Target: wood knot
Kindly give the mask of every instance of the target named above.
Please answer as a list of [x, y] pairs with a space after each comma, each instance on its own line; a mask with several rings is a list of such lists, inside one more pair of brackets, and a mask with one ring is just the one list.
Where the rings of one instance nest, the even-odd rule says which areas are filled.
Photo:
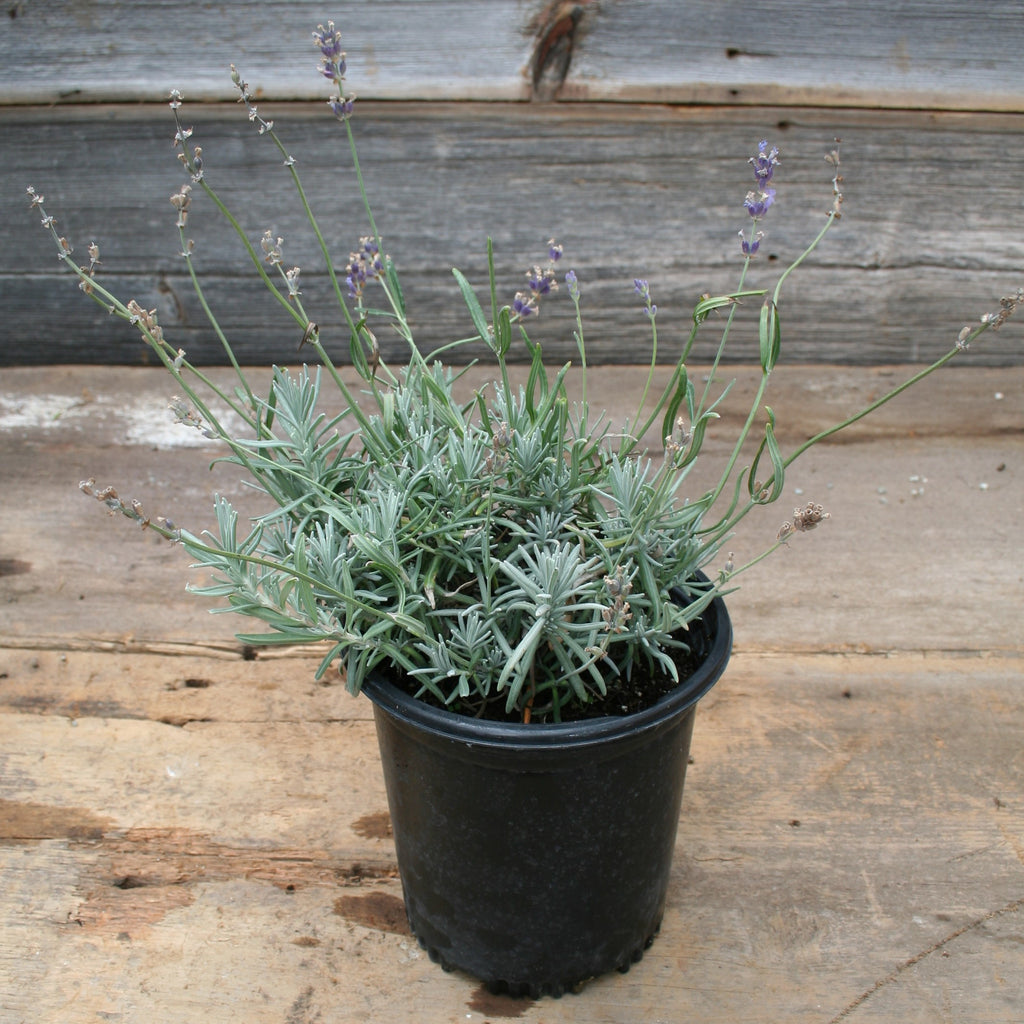
[[546, 102], [556, 97], [568, 74], [577, 37], [577, 30], [583, 18], [585, 9], [590, 0], [571, 2], [567, 0], [556, 0], [546, 7], [536, 20], [536, 32], [531, 66], [533, 99]]

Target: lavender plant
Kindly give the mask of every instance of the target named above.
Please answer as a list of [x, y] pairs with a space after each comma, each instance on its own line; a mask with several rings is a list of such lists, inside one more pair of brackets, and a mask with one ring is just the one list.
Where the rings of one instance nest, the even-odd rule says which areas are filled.
[[[544, 261], [528, 272], [526, 286], [503, 304], [488, 243], [489, 282], [482, 301], [463, 273], [453, 270], [472, 333], [434, 353], [420, 352], [409, 324], [398, 273], [377, 229], [358, 163], [340, 34], [331, 23], [313, 33], [322, 75], [334, 86], [329, 105], [347, 138], [369, 228], [339, 270], [306, 196], [296, 166], [274, 124], [263, 118], [235, 66], [230, 74], [250, 120], [280, 153], [319, 247], [348, 333], [350, 362], [361, 382], [357, 394], [344, 380], [303, 306], [299, 267], [286, 267], [283, 240], [269, 232], [251, 242], [208, 178], [201, 150], [181, 118], [182, 96], [170, 96], [177, 152], [188, 179], [171, 198], [183, 257], [200, 303], [238, 378], [234, 389], [221, 388], [164, 335], [155, 311], [115, 296], [98, 280], [99, 252], [94, 242], [82, 267], [33, 188], [28, 197], [82, 289], [108, 311], [134, 325], [180, 389], [170, 406], [178, 420], [222, 444], [225, 461], [239, 466], [266, 501], [266, 510], [244, 525], [227, 499], [216, 500], [216, 532], [200, 534], [147, 515], [138, 503], [87, 480], [81, 488], [111, 509], [181, 545], [214, 579], [196, 591], [260, 622], [265, 630], [240, 637], [249, 644], [319, 644], [324, 648], [318, 676], [339, 663], [353, 693], [374, 669], [404, 675], [419, 696], [460, 712], [538, 721], [584, 716], [639, 675], [675, 685], [687, 650], [687, 626], [744, 571], [799, 533], [830, 518], [820, 503], [798, 508], [764, 550], [737, 568], [730, 555], [718, 572], [709, 569], [740, 520], [754, 509], [782, 498], [786, 469], [811, 446], [867, 415], [965, 350], [982, 332], [999, 329], [1023, 298], [1019, 291], [961, 333], [948, 353], [870, 405], [784, 454], [776, 438], [774, 412], [761, 404], [781, 353], [780, 296], [788, 277], [813, 252], [842, 212], [839, 145], [830, 152], [832, 206], [819, 233], [783, 273], [771, 294], [743, 286], [763, 237], [762, 223], [775, 203], [779, 150], [762, 141], [752, 159], [752, 185], [743, 202], [750, 219], [739, 237], [743, 268], [735, 291], [700, 299], [665, 386], [657, 386], [658, 314], [647, 280], [633, 282], [651, 331], [649, 374], [629, 421], [615, 424], [589, 406], [581, 286], [573, 270], [561, 274], [562, 247], [551, 240]], [[320, 365], [292, 371], [276, 366], [265, 395], [251, 386], [203, 291], [187, 230], [195, 196], [206, 196], [237, 234], [244, 256], [302, 335]], [[760, 378], [749, 412], [712, 488], [689, 494], [687, 480], [726, 392], [711, 393], [740, 302], [759, 301]], [[566, 366], [552, 372], [524, 328], [562, 279], [575, 310], [581, 389], [570, 395]], [[456, 400], [453, 355], [482, 338], [494, 356], [494, 383], [466, 402]], [[699, 386], [688, 373], [689, 351], [714, 314], [722, 330], [708, 383]], [[409, 358], [400, 368], [383, 363], [372, 329], [384, 323], [405, 339]], [[518, 346], [530, 362], [525, 384], [513, 386], [507, 360]], [[644, 451], [642, 439], [655, 426], [664, 442], [660, 459]], [[751, 438], [757, 445], [749, 465], [740, 460]]]

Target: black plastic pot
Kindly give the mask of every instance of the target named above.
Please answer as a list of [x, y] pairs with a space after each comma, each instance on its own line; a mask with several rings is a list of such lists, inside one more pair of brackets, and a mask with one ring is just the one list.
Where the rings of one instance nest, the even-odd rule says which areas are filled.
[[381, 678], [368, 679], [363, 690], [372, 699], [407, 912], [412, 930], [431, 958], [447, 969], [461, 968], [485, 982], [491, 991], [533, 996], [558, 995], [612, 969], [627, 971], [654, 939], [663, 915], [696, 704], [723, 673], [732, 647], [731, 625], [723, 601], [716, 599], [687, 637], [704, 660], [698, 671], [655, 705], [633, 715], [559, 724], [515, 724], [481, 721], [427, 706]]

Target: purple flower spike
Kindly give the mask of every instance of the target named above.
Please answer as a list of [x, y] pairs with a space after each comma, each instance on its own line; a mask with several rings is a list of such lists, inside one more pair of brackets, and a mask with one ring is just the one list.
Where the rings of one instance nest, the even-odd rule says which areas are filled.
[[651, 300], [649, 282], [644, 279], [634, 279], [634, 289], [635, 293], [643, 298], [645, 304], [644, 310], [649, 319], [654, 320], [657, 312], [657, 307]]

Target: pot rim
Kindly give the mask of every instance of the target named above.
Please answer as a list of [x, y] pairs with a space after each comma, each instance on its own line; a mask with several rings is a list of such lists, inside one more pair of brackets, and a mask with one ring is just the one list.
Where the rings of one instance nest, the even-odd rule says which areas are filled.
[[537, 723], [503, 722], [474, 718], [434, 706], [407, 694], [378, 673], [370, 672], [361, 689], [377, 708], [409, 728], [430, 733], [437, 737], [474, 747], [500, 748], [506, 751], [538, 751], [571, 745], [575, 747], [604, 744], [611, 740], [628, 737], [635, 739], [675, 719], [694, 706], [712, 687], [724, 672], [732, 648], [732, 626], [724, 601], [717, 595], [702, 615], [710, 635], [711, 644], [704, 659], [694, 673], [650, 706], [632, 714], [558, 723]]

